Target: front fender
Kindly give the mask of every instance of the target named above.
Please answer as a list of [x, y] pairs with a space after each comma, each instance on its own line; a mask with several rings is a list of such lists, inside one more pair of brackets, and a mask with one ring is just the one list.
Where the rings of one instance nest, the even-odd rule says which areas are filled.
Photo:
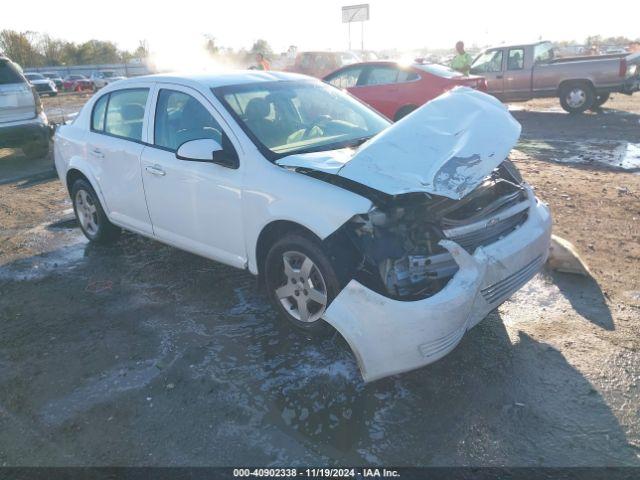
[[254, 274], [258, 274], [257, 257], [257, 243], [261, 232], [272, 222], [282, 220], [295, 223], [309, 230], [322, 240], [329, 236], [356, 214], [366, 213], [372, 206], [371, 201], [361, 196], [331, 184], [279, 167], [271, 165], [268, 175], [262, 175], [258, 172], [248, 175], [247, 183], [253, 186], [244, 190], [243, 205], [246, 249], [249, 270]]

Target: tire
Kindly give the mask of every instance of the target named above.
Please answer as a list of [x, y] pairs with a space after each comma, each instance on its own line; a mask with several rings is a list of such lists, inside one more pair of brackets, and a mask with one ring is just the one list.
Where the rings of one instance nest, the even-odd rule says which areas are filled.
[[296, 328], [314, 336], [325, 335], [332, 331], [327, 323], [321, 318], [326, 308], [339, 292], [339, 281], [331, 261], [319, 243], [300, 233], [292, 233], [286, 235], [272, 245], [266, 257], [265, 266], [265, 283], [270, 300], [286, 320]]
[[595, 97], [595, 93], [593, 89], [588, 83], [580, 82], [572, 82], [563, 86], [560, 90], [559, 97], [562, 108], [569, 113], [573, 114], [582, 113], [589, 109], [594, 105]]
[[29, 160], [33, 160], [41, 158], [47, 156], [49, 152], [49, 143], [48, 139], [45, 141], [38, 141], [29, 143], [23, 146], [22, 150], [24, 154]]
[[75, 214], [79, 225], [85, 236], [92, 242], [102, 244], [106, 244], [114, 242], [119, 237], [121, 230], [109, 221], [100, 203], [97, 195], [91, 185], [85, 179], [78, 179], [73, 185], [71, 191], [71, 197]]
[[413, 105], [408, 105], [401, 107], [396, 113], [394, 118], [394, 122], [396, 122], [403, 118], [417, 109], [417, 107]]
[[599, 110], [602, 105], [607, 102], [611, 94], [607, 93], [603, 93], [601, 94], [597, 94], [595, 97], [594, 103], [590, 109], [594, 111]]

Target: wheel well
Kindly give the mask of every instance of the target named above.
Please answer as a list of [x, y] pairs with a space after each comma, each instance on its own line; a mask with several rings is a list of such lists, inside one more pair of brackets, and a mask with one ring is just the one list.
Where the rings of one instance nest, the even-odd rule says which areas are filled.
[[579, 79], [577, 80], [565, 80], [560, 83], [558, 87], [558, 95], [560, 95], [560, 93], [565, 86], [572, 84], [584, 84], [591, 88], [594, 92], [595, 94], [595, 89], [593, 84], [590, 80], [584, 79]]
[[67, 173], [66, 178], [66, 182], [68, 190], [71, 194], [71, 190], [73, 185], [77, 180], [82, 179], [86, 181], [91, 184], [87, 177], [79, 170], [75, 169], [70, 169]]
[[278, 220], [270, 223], [263, 228], [258, 238], [256, 246], [256, 263], [260, 279], [264, 270], [264, 264], [268, 252], [270, 248], [274, 243], [285, 235], [294, 232], [302, 235], [307, 236], [313, 240], [320, 242], [320, 239], [309, 229], [295, 222], [282, 220]]

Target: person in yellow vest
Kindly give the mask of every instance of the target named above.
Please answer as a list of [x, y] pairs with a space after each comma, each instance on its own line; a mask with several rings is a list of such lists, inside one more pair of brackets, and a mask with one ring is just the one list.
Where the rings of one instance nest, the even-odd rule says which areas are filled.
[[457, 55], [453, 59], [451, 63], [451, 68], [465, 75], [469, 75], [469, 71], [471, 66], [472, 60], [471, 55], [464, 50], [464, 44], [461, 40], [456, 43], [456, 49]]
[[258, 53], [256, 56], [257, 65], [257, 69], [259, 70], [263, 70], [267, 71], [270, 70], [270, 65], [268, 61], [267, 61], [262, 53]]

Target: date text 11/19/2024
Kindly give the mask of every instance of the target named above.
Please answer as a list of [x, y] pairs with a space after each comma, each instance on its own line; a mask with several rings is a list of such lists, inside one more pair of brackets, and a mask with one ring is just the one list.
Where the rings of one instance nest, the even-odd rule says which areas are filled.
[[296, 477], [305, 478], [399, 478], [400, 474], [397, 470], [381, 468], [278, 468], [238, 468], [233, 470], [233, 477], [239, 477], [292, 478]]

